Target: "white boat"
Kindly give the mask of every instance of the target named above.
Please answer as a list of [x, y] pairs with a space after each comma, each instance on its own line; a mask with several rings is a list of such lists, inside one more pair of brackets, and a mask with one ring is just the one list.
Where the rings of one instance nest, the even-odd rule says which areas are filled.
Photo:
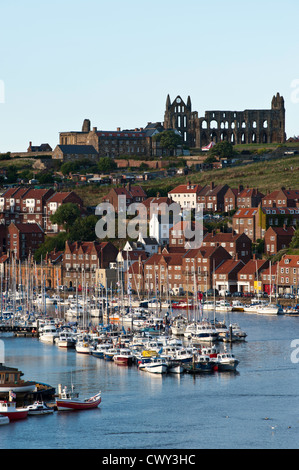
[[167, 372], [175, 374], [181, 374], [185, 372], [185, 370], [182, 364], [183, 363], [178, 362], [174, 360], [169, 360], [171, 361], [167, 361], [167, 364], [168, 368]]
[[232, 308], [229, 302], [224, 300], [218, 300], [220, 301], [216, 301], [215, 307], [215, 311], [218, 312], [230, 312]]
[[2, 425], [9, 424], [10, 420], [8, 416], [0, 415], [0, 425]]
[[75, 347], [76, 352], [80, 354], [91, 354], [93, 349], [91, 345], [87, 339], [86, 338], [82, 338], [77, 340]]
[[201, 321], [203, 322], [198, 322], [188, 325], [185, 331], [184, 336], [185, 338], [190, 339], [193, 344], [200, 344], [203, 342], [211, 342], [218, 341], [219, 335], [214, 325], [207, 321]]
[[60, 348], [74, 348], [76, 344], [76, 341], [74, 336], [71, 332], [65, 331], [61, 332], [60, 332], [58, 337], [55, 338], [55, 344]]
[[52, 414], [54, 411], [54, 409], [49, 407], [43, 402], [35, 401], [34, 403], [26, 407], [28, 411], [28, 416], [34, 416], [39, 415]]
[[187, 327], [188, 323], [186, 318], [178, 318], [174, 320], [171, 326], [171, 331], [173, 335], [178, 336], [183, 336]]
[[40, 341], [47, 343], [54, 344], [56, 336], [57, 338], [58, 336], [58, 332], [55, 326], [53, 325], [45, 325], [42, 329], [40, 334], [39, 337]]
[[111, 349], [112, 346], [111, 343], [104, 343], [102, 344], [98, 344], [92, 351], [92, 355], [98, 358], [104, 358], [104, 355], [107, 350]]
[[261, 305], [257, 306], [257, 312], [258, 314], [273, 315], [278, 315], [280, 312], [280, 307], [276, 306], [278, 305], [271, 304], [267, 304], [265, 305]]
[[167, 362], [158, 357], [157, 357], [150, 359], [150, 362], [146, 363], [145, 364], [144, 370], [150, 373], [155, 374], [162, 374], [166, 373], [168, 369]]
[[220, 371], [235, 371], [239, 363], [239, 362], [238, 358], [237, 360], [234, 355], [230, 353], [224, 352], [225, 353], [221, 353], [217, 354], [216, 364], [217, 364], [219, 372]]

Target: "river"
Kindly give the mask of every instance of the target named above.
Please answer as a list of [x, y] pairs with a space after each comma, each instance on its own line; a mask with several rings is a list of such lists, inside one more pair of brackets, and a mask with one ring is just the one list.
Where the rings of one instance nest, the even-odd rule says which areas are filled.
[[[281, 315], [275, 317], [241, 313], [226, 314], [225, 322], [237, 322], [248, 335], [245, 342], [232, 344], [232, 351], [240, 361], [237, 373], [218, 372], [193, 376], [188, 374], [157, 376], [138, 370], [136, 366], [125, 367], [90, 356], [81, 355], [72, 350], [62, 350], [53, 345], [44, 344], [35, 338], [1, 337], [5, 348], [5, 364], [23, 371], [24, 379], [45, 382], [57, 388], [58, 384], [69, 385], [72, 381], [82, 397], [89, 396], [101, 390], [102, 394], [102, 403], [98, 409], [78, 412], [56, 412], [49, 416], [29, 417], [25, 420], [14, 422], [0, 428], [0, 449], [297, 449], [299, 445], [299, 365], [296, 361], [296, 352], [292, 346], [292, 340], [299, 338], [299, 318]], [[223, 315], [217, 314], [218, 319], [223, 319]]]

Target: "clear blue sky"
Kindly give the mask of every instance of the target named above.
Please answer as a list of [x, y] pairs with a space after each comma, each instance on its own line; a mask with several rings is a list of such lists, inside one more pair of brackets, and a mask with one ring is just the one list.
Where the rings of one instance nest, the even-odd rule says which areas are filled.
[[133, 0], [104, 1], [100, 0], [54, 0], [46, 2], [35, 0], [15, 0], [1, 4], [0, 53], [0, 79], [5, 88], [4, 102], [0, 104], [0, 151], [25, 151], [30, 140], [36, 145], [47, 142], [54, 148], [58, 144], [59, 131], [80, 130], [84, 119], [89, 117], [91, 125], [103, 130], [143, 127], [150, 121], [163, 121], [167, 93], [173, 99], [180, 94], [185, 101], [190, 94], [193, 108], [202, 116], [206, 110], [220, 109], [225, 110], [270, 109], [272, 96], [278, 91], [284, 96], [286, 108], [286, 129], [288, 137], [299, 134], [299, 97], [298, 24], [299, 0], [206, 1], [198, 0], [152, 0], [148, 2]]

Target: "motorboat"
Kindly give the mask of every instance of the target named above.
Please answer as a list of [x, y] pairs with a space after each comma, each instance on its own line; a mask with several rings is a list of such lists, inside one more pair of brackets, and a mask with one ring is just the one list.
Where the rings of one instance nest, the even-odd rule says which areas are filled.
[[9, 417], [2, 415], [0, 415], [0, 425], [2, 425], [9, 424], [10, 420]]
[[272, 304], [267, 304], [263, 305], [259, 305], [256, 310], [258, 314], [273, 315], [278, 315], [279, 313], [283, 313], [283, 311], [280, 306], [279, 306]]
[[85, 399], [80, 399], [79, 394], [72, 391], [68, 391], [66, 386], [61, 392], [61, 385], [59, 385], [59, 395], [56, 399], [57, 410], [62, 411], [69, 411], [93, 409], [98, 407], [101, 402], [101, 392], [100, 392], [93, 396], [89, 398]]
[[203, 321], [194, 324], [189, 327], [187, 327], [184, 336], [189, 339], [190, 339], [193, 344], [200, 344], [203, 342], [214, 342], [219, 340], [219, 334], [216, 329], [214, 325], [207, 321]]
[[235, 371], [239, 363], [239, 362], [238, 358], [237, 360], [234, 355], [230, 353], [224, 352], [225, 353], [221, 353], [217, 354], [217, 362], [218, 370], [221, 371]]
[[130, 349], [128, 348], [120, 348], [118, 353], [117, 351], [117, 353], [113, 355], [113, 360], [116, 364], [123, 365], [131, 365], [133, 361], [133, 355]]
[[185, 318], [178, 318], [174, 320], [171, 326], [171, 331], [174, 336], [183, 336], [185, 331], [188, 324], [187, 319]]
[[57, 329], [54, 325], [48, 324], [47, 326], [47, 324], [43, 326], [39, 335], [39, 339], [40, 341], [45, 343], [54, 344], [55, 340], [56, 336], [57, 338], [59, 333], [58, 333]]
[[92, 351], [92, 355], [98, 358], [104, 358], [104, 356], [105, 352], [109, 349], [111, 349], [112, 345], [111, 343], [99, 343], [101, 344], [97, 344], [95, 348]]
[[74, 348], [76, 344], [76, 340], [74, 336], [71, 332], [65, 331], [61, 331], [63, 332], [60, 332], [58, 337], [55, 338], [55, 344], [60, 348]]
[[168, 366], [166, 361], [158, 357], [154, 357], [156, 358], [151, 358], [151, 360], [150, 361], [145, 363], [145, 365], [144, 370], [150, 373], [155, 374], [163, 374], [167, 372], [168, 370]]
[[167, 361], [168, 370], [166, 371], [169, 373], [177, 374], [181, 374], [185, 372], [185, 370], [183, 365], [181, 362], [177, 361], [170, 359], [172, 360]]
[[76, 352], [80, 354], [91, 354], [93, 349], [91, 345], [87, 339], [83, 338], [84, 339], [79, 339], [76, 343], [75, 348]]
[[241, 301], [237, 300], [234, 300], [233, 299], [231, 308], [232, 312], [238, 311], [236, 312], [244, 312], [244, 305]]
[[245, 331], [243, 331], [237, 323], [235, 323], [230, 325], [227, 334], [221, 337], [223, 342], [234, 342], [245, 341], [247, 334]]
[[184, 364], [185, 371], [191, 373], [195, 373], [212, 372], [214, 368], [214, 362], [212, 361], [211, 360], [209, 356], [204, 354], [195, 354], [193, 359], [191, 363]]
[[32, 404], [27, 406], [28, 414], [28, 416], [34, 416], [39, 415], [52, 414], [54, 411], [54, 409], [47, 406], [44, 402], [36, 401]]
[[14, 401], [8, 400], [10, 401], [0, 401], [0, 414], [9, 418], [10, 421], [13, 421], [21, 419], [27, 418], [28, 412], [27, 408], [19, 408], [16, 406], [16, 402]]
[[105, 351], [104, 354], [104, 359], [109, 361], [113, 361], [114, 355], [119, 353], [120, 349], [119, 348], [115, 348], [111, 347]]

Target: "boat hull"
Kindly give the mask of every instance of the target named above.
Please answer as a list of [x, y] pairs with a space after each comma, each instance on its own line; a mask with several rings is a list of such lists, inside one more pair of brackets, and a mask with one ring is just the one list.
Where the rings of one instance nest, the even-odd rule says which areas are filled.
[[167, 365], [163, 364], [159, 364], [161, 365], [153, 365], [155, 366], [150, 365], [146, 365], [144, 369], [148, 372], [154, 374], [162, 374], [166, 373], [168, 369]]
[[15, 384], [11, 384], [1, 385], [0, 388], [0, 394], [4, 393], [8, 393], [11, 391], [17, 393], [23, 393], [32, 392], [36, 390], [36, 384], [32, 382], [28, 382], [21, 385]]
[[113, 359], [114, 362], [119, 365], [125, 365], [127, 366], [132, 364], [133, 360], [133, 358], [128, 358], [118, 357], [114, 356]]
[[101, 396], [100, 398], [92, 402], [76, 400], [68, 399], [56, 399], [56, 405], [58, 410], [63, 411], [71, 411], [84, 410], [97, 408], [100, 405], [101, 401]]
[[1, 411], [1, 415], [8, 417], [10, 421], [14, 421], [27, 418], [28, 414], [28, 413], [27, 409], [16, 409], [13, 411]]

